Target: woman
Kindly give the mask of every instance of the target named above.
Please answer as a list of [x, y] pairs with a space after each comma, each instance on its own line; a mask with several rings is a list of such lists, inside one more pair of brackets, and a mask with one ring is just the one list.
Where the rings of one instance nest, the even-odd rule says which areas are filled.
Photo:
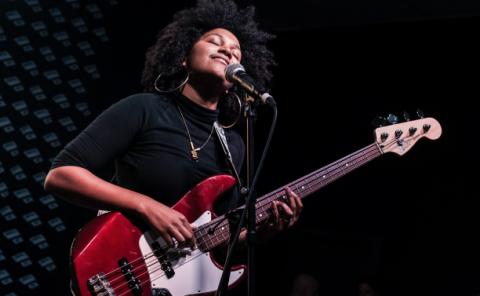
[[[212, 124], [222, 115], [220, 104], [229, 106], [229, 97], [234, 99], [237, 91], [225, 78], [224, 71], [228, 64], [241, 63], [258, 82], [265, 84], [272, 78], [268, 67], [274, 63], [272, 54], [264, 45], [273, 37], [257, 29], [257, 25], [253, 19], [254, 9], [238, 10], [235, 4], [226, 0], [210, 1], [200, 0], [195, 7], [181, 11], [175, 15], [173, 22], [160, 31], [155, 45], [147, 51], [142, 83], [146, 92], [130, 96], [118, 102], [105, 111], [60, 152], [54, 162], [45, 182], [45, 189], [73, 203], [90, 208], [120, 211], [140, 216], [170, 244], [175, 240], [194, 246], [192, 227], [183, 214], [170, 207], [196, 184], [208, 177], [230, 172]], [[271, 221], [262, 226], [274, 233], [296, 223], [302, 207], [301, 199], [288, 189], [289, 203], [275, 202], [272, 206], [273, 213]], [[244, 156], [243, 142], [239, 134], [231, 130], [226, 130], [227, 139], [237, 170], [241, 168]], [[115, 184], [100, 179], [94, 173], [113, 161], [115, 164]], [[222, 199], [218, 208], [222, 212], [238, 206], [238, 198], [233, 194]], [[245, 240], [245, 230], [240, 239]]]

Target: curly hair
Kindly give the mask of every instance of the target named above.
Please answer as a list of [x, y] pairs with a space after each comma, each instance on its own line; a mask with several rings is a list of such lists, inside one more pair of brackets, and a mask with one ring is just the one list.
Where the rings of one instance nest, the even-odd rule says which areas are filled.
[[197, 40], [205, 33], [216, 28], [225, 28], [234, 34], [241, 44], [242, 58], [242, 64], [251, 77], [261, 86], [267, 88], [272, 76], [270, 67], [276, 64], [272, 53], [265, 45], [275, 36], [258, 29], [258, 24], [254, 19], [255, 9], [252, 5], [240, 10], [232, 0], [198, 0], [196, 6], [179, 11], [174, 16], [172, 22], [158, 32], [156, 43], [147, 50], [146, 59], [141, 82], [145, 92], [155, 92], [154, 86], [155, 80], [160, 73], [165, 77], [172, 77], [171, 85], [178, 85], [181, 79], [178, 74], [183, 70], [181, 64]]

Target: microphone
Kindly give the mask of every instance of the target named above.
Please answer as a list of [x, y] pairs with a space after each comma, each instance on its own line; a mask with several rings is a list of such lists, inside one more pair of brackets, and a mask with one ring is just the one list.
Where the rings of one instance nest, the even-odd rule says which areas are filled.
[[263, 91], [257, 86], [253, 83], [253, 79], [246, 73], [244, 67], [240, 64], [229, 64], [225, 70], [225, 77], [229, 82], [236, 83], [245, 90], [245, 91], [263, 104], [273, 106], [277, 105], [274, 99], [269, 93]]

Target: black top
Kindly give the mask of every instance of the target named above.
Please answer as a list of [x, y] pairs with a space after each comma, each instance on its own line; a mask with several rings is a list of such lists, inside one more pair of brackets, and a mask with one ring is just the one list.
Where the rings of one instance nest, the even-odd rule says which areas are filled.
[[[218, 111], [211, 110], [198, 105], [182, 95], [161, 95], [153, 93], [142, 93], [127, 97], [114, 104], [99, 116], [60, 152], [53, 162], [52, 168], [68, 165], [83, 167], [94, 173], [114, 161], [116, 174], [115, 184], [149, 196], [167, 205], [171, 206], [195, 185], [210, 176], [229, 172], [230, 170], [215, 131], [205, 147], [198, 152], [199, 159], [195, 162], [191, 157], [189, 139], [177, 105], [181, 108], [195, 147], [201, 146], [211, 134], [213, 122], [218, 118]], [[232, 156], [239, 172], [242, 165], [244, 156], [244, 144], [239, 134], [231, 130], [225, 130]], [[237, 194], [229, 194], [230, 198], [225, 198], [217, 205], [217, 210], [222, 213], [228, 208], [238, 204]]]

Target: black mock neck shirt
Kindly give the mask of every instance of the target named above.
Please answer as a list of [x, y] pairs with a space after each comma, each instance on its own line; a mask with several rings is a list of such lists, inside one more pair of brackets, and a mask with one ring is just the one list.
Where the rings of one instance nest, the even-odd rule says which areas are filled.
[[[120, 186], [149, 196], [170, 207], [193, 187], [208, 177], [220, 174], [230, 174], [230, 170], [215, 131], [204, 147], [198, 153], [198, 160], [192, 160], [190, 143], [186, 128], [178, 108], [182, 111], [195, 148], [203, 145], [212, 131], [212, 126], [218, 116], [218, 111], [207, 109], [193, 102], [181, 95], [162, 95], [154, 93], [140, 93], [125, 98], [114, 104], [102, 113], [61, 151], [52, 163], [52, 168], [69, 165], [82, 167], [94, 173], [112, 162], [115, 164], [115, 183]], [[231, 130], [225, 130], [227, 139], [236, 167], [240, 171], [244, 156], [244, 144], [239, 134]], [[216, 207], [221, 213], [239, 203], [237, 194], [226, 194]]]

